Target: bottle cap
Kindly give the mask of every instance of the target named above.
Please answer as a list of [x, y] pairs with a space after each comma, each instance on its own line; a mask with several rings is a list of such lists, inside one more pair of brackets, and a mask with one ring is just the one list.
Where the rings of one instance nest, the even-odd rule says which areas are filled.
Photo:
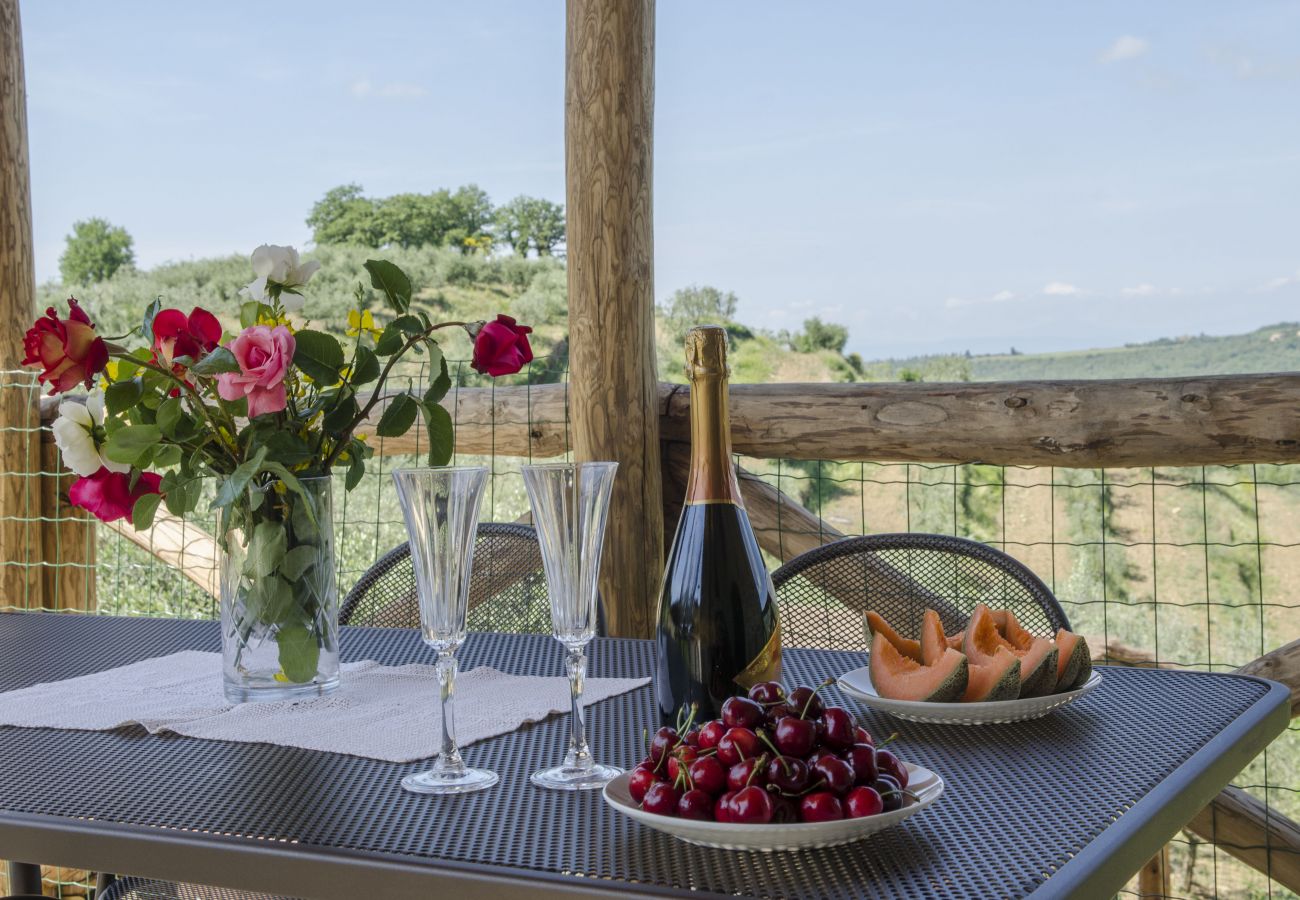
[[688, 379], [693, 380], [700, 378], [726, 378], [730, 376], [730, 369], [727, 363], [727, 334], [724, 327], [716, 325], [705, 325], [692, 328], [688, 333], [685, 340], [686, 365], [685, 370]]

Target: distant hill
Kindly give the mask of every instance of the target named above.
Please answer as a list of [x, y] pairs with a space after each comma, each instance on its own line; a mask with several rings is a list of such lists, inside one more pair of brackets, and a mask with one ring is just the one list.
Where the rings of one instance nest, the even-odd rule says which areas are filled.
[[1119, 347], [1049, 353], [963, 356], [942, 355], [873, 362], [865, 366], [870, 377], [877, 380], [901, 379], [910, 372], [929, 382], [965, 376], [973, 381], [1118, 378], [1258, 373], [1300, 370], [1300, 323], [1288, 322], [1260, 328], [1242, 335], [1177, 337]]

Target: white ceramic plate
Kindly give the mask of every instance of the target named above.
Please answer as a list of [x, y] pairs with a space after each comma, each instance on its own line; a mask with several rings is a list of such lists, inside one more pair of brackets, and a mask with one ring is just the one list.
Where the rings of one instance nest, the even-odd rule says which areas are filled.
[[933, 803], [942, 793], [944, 786], [942, 778], [932, 771], [909, 763], [909, 790], [917, 795], [917, 800], [908, 796], [900, 809], [862, 818], [816, 823], [749, 825], [674, 818], [643, 811], [633, 800], [628, 789], [630, 774], [626, 773], [605, 786], [602, 796], [614, 809], [652, 828], [693, 844], [720, 849], [770, 851], [833, 846], [853, 842], [898, 823]]
[[1034, 719], [1069, 704], [1097, 687], [1102, 682], [1102, 676], [1095, 669], [1084, 686], [1071, 691], [1039, 697], [987, 702], [954, 702], [944, 703], [888, 699], [880, 696], [872, 684], [868, 666], [844, 674], [838, 680], [838, 687], [873, 708], [906, 720], [923, 723], [972, 725], [1010, 723]]

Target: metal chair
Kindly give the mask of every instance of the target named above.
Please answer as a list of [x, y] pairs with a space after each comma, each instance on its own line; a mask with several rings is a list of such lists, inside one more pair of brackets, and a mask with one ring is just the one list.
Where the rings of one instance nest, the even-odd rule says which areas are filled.
[[925, 608], [937, 610], [948, 633], [963, 629], [975, 605], [982, 602], [995, 609], [1010, 609], [1028, 631], [1045, 635], [1070, 626], [1068, 618], [1049, 588], [1023, 564], [1007, 554], [979, 542], [951, 536], [903, 533], [846, 538], [801, 554], [777, 569], [772, 578], [778, 594], [783, 643], [789, 646], [805, 646], [864, 651], [871, 645], [863, 617], [867, 610], [875, 610], [903, 635], [918, 635]]
[[[469, 598], [468, 629], [486, 631], [549, 633], [551, 629], [549, 598], [536, 531], [531, 526], [507, 523], [481, 523], [478, 527]], [[340, 608], [341, 625], [413, 628], [420, 626], [414, 569], [408, 543], [403, 543], [384, 555], [365, 572], [345, 597]], [[99, 900], [278, 900], [266, 895], [205, 886], [124, 876], [105, 888]], [[603, 632], [603, 614], [599, 631]]]

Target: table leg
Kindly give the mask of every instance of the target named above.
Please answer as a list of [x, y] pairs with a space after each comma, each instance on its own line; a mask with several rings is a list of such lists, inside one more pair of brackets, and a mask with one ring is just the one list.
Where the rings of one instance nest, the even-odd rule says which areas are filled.
[[96, 880], [94, 898], [100, 898], [106, 890], [116, 881], [116, 875], [109, 873], [101, 872], [96, 875]]
[[36, 864], [10, 861], [7, 865], [7, 870], [10, 893], [38, 895], [42, 894], [41, 871], [40, 866]]

